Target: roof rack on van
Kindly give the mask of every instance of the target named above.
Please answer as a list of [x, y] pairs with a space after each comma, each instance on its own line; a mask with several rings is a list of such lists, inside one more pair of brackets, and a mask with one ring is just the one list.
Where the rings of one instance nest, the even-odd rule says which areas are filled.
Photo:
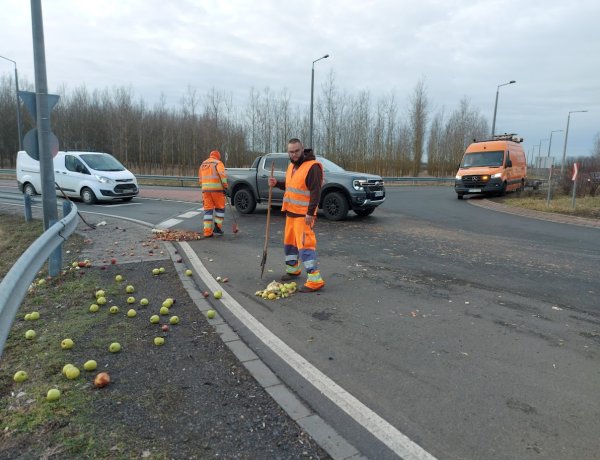
[[519, 143], [523, 142], [523, 138], [519, 138], [516, 133], [503, 133], [505, 134], [495, 135], [493, 136], [493, 140], [506, 140]]

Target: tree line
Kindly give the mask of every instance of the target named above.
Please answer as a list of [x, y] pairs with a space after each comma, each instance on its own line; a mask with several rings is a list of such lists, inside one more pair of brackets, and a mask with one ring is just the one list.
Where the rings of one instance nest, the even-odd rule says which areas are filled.
[[[231, 95], [214, 88], [202, 96], [193, 87], [188, 87], [176, 106], [168, 105], [164, 94], [153, 107], [135, 96], [134, 88], [125, 86], [90, 90], [83, 85], [74, 89], [58, 88], [60, 99], [52, 113], [51, 126], [59, 141], [61, 150], [84, 150], [110, 152], [136, 174], [196, 176], [198, 166], [214, 148], [226, 154], [227, 167], [248, 167], [257, 155], [285, 150], [290, 137], [309, 139], [309, 114], [306, 107], [292, 104], [291, 95], [287, 89], [276, 92], [268, 88], [261, 90], [252, 88], [243, 106], [235, 106]], [[315, 100], [313, 141], [316, 153], [322, 154], [347, 169], [358, 170], [388, 176], [418, 176], [426, 152], [428, 174], [440, 177], [453, 175], [465, 149], [472, 140], [489, 137], [489, 122], [465, 97], [448, 113], [443, 109], [434, 113], [424, 80], [418, 81], [403, 104], [392, 92], [376, 100], [367, 90], [354, 94], [340, 90], [331, 71]], [[14, 80], [9, 73], [0, 77], [0, 168], [14, 168], [18, 146], [15, 87]], [[22, 107], [24, 134], [34, 125]], [[33, 85], [26, 81], [19, 81], [20, 89], [33, 91]], [[600, 157], [600, 142], [596, 142], [596, 154]]]

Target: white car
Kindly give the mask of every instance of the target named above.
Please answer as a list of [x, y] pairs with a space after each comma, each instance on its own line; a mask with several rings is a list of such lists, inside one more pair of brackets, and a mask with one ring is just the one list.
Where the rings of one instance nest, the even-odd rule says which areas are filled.
[[[98, 201], [111, 201], [118, 200], [129, 201], [139, 193], [138, 185], [135, 176], [110, 154], [97, 152], [89, 152], [59, 151], [53, 161], [57, 195], [61, 197], [63, 192], [70, 197], [80, 198], [87, 204], [92, 204]], [[19, 151], [17, 157], [16, 172], [19, 189], [24, 193], [33, 195], [41, 192], [40, 162], [34, 159], [24, 151]]]

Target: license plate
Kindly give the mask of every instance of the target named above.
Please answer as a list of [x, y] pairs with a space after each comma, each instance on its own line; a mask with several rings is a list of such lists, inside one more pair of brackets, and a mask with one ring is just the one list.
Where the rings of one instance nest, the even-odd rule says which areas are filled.
[[481, 189], [469, 189], [468, 192], [471, 193], [481, 193]]
[[382, 197], [383, 195], [383, 191], [375, 191], [374, 194], [375, 197]]

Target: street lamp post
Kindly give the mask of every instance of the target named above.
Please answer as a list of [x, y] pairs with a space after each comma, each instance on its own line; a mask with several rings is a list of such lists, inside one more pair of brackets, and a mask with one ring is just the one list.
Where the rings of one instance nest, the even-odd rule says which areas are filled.
[[554, 132], [561, 132], [564, 130], [552, 130], [551, 133], [549, 143], [548, 152], [547, 157], [549, 158], [550, 157], [551, 149], [552, 137]]
[[314, 64], [318, 61], [329, 57], [329, 53], [323, 56], [313, 61], [312, 60], [311, 83], [311, 88], [310, 111], [310, 124], [309, 143], [309, 147], [313, 149], [313, 109], [314, 87]]
[[576, 110], [574, 111], [569, 111], [565, 133], [565, 137], [563, 149], [563, 153], [561, 167], [561, 177], [563, 173], [565, 165], [566, 155], [566, 151], [568, 135], [569, 131], [570, 115], [573, 113], [578, 113], [587, 112], [587, 110]]
[[19, 151], [23, 150], [22, 149], [22, 136], [21, 129], [22, 124], [21, 121], [21, 117], [19, 103], [19, 94], [18, 77], [17, 64], [14, 60], [7, 58], [3, 56], [0, 56], [3, 59], [11, 62], [14, 64], [15, 72], [16, 99], [17, 126], [18, 136], [18, 141]]
[[492, 140], [496, 132], [495, 131], [496, 120], [497, 108], [498, 103], [499, 89], [500, 87], [516, 83], [516, 81], [514, 80], [509, 81], [509, 82], [498, 85], [496, 94], [494, 112], [493, 116], [492, 131]]

